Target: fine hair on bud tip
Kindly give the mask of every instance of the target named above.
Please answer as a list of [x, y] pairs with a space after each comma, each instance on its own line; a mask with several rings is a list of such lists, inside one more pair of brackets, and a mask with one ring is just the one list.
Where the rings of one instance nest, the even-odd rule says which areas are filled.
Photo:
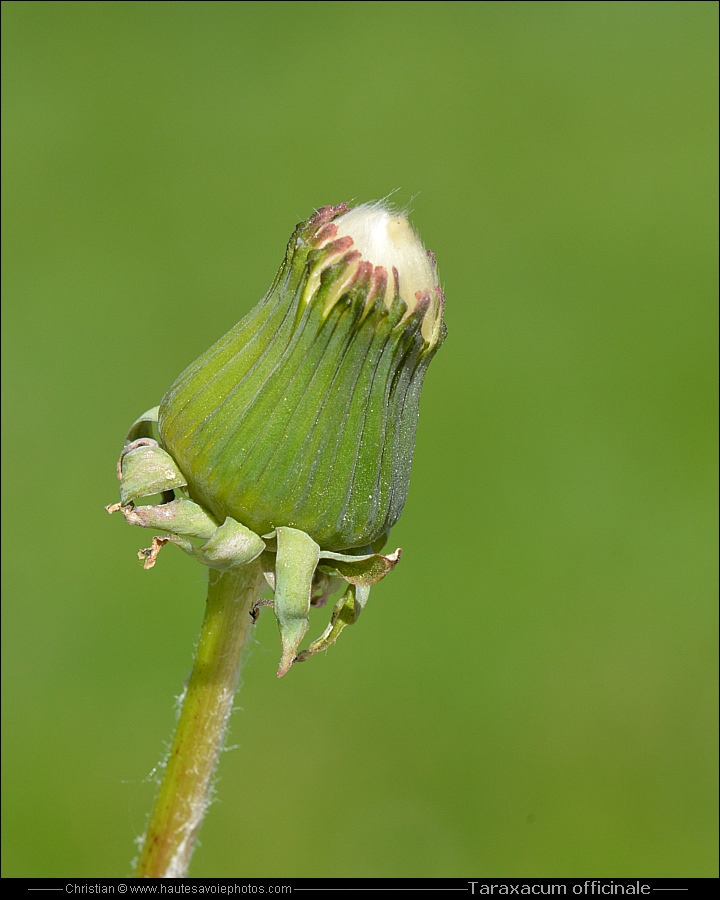
[[[395, 268], [398, 273], [400, 297], [406, 304], [411, 313], [417, 304], [417, 295], [429, 292], [434, 304], [439, 282], [434, 260], [428, 253], [409, 221], [406, 212], [392, 209], [383, 201], [358, 205], [334, 220], [338, 237], [351, 236], [354, 246], [366, 261], [385, 268], [390, 278], [386, 301], [389, 306], [392, 301], [392, 272]], [[432, 314], [427, 317], [430, 323], [435, 318]]]

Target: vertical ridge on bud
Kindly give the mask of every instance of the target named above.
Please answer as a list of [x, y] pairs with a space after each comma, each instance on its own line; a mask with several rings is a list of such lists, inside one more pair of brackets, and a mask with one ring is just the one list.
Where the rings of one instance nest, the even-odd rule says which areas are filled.
[[159, 437], [186, 477], [190, 494], [221, 521], [228, 515], [263, 535], [283, 526], [304, 531], [324, 550], [343, 550], [366, 546], [388, 531], [401, 513], [408, 487], [420, 392], [425, 369], [444, 338], [443, 302], [432, 255], [427, 253], [404, 216], [376, 204], [348, 210], [346, 206], [324, 208], [296, 229], [270, 291], [252, 312], [180, 376], [160, 403]]

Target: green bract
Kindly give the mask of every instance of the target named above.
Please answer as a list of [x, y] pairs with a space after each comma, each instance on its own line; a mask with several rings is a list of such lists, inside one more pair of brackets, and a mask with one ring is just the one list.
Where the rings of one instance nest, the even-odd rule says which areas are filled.
[[[282, 675], [292, 663], [330, 645], [345, 625], [354, 621], [365, 604], [370, 585], [384, 576], [400, 556], [375, 553], [402, 512], [408, 489], [422, 381], [429, 362], [445, 336], [443, 301], [434, 265], [404, 217], [375, 204], [350, 211], [345, 205], [323, 208], [296, 229], [269, 293], [238, 325], [183, 372], [162, 399], [159, 409], [147, 412], [132, 426], [120, 464], [121, 502], [110, 509], [121, 509], [129, 522], [166, 531], [142, 556], [150, 567], [164, 542], [171, 541], [214, 569], [244, 564], [262, 556], [283, 641]], [[340, 580], [350, 583], [321, 639], [298, 654], [311, 604], [320, 605]], [[135, 507], [135, 500], [160, 493], [163, 504]], [[153, 421], [157, 420], [158, 440], [153, 439]]]

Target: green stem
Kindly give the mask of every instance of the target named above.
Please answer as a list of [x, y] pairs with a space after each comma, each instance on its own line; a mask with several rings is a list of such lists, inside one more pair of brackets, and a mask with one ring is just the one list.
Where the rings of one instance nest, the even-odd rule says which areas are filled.
[[206, 810], [211, 783], [231, 711], [240, 668], [241, 656], [252, 626], [251, 609], [258, 598], [264, 582], [259, 561], [222, 572], [210, 570], [207, 605], [193, 670], [187, 687], [176, 731], [135, 873], [139, 877], [184, 877], [187, 873], [196, 838]]

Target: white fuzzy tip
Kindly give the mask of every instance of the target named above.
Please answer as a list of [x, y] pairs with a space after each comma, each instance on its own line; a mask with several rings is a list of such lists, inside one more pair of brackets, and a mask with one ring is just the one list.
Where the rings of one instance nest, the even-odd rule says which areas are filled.
[[423, 338], [429, 341], [433, 339], [440, 324], [441, 310], [437, 292], [438, 278], [434, 263], [404, 213], [391, 210], [379, 202], [356, 206], [333, 221], [338, 230], [337, 237], [351, 236], [355, 247], [366, 261], [385, 268], [388, 274], [387, 306], [392, 302], [393, 288], [393, 267], [398, 271], [399, 295], [408, 307], [408, 315], [414, 310], [417, 303], [417, 294], [429, 291], [432, 301], [422, 325]]

